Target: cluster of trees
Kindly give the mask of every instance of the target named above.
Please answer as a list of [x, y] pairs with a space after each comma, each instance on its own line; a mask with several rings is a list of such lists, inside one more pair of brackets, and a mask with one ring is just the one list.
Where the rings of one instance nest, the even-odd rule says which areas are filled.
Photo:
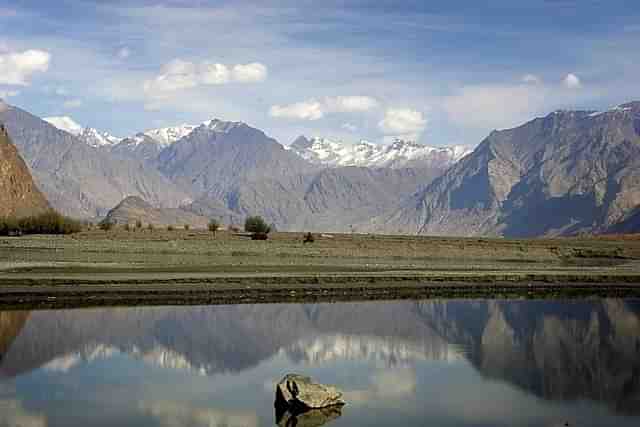
[[11, 235], [36, 234], [70, 234], [82, 231], [83, 227], [81, 222], [62, 215], [54, 211], [50, 211], [39, 215], [17, 218], [12, 217], [4, 218], [0, 218], [0, 235], [6, 236]]

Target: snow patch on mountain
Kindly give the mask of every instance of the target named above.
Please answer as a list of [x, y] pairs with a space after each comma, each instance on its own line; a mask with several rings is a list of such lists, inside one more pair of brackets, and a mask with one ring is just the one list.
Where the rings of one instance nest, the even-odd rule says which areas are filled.
[[288, 148], [309, 162], [328, 167], [342, 167], [346, 166], [403, 168], [408, 167], [426, 167], [431, 166], [446, 167], [456, 162], [474, 150], [471, 146], [459, 145], [444, 147], [434, 147], [398, 139], [387, 145], [376, 144], [363, 140], [355, 144], [351, 144], [318, 137], [308, 139], [304, 137], [300, 137]]
[[[155, 129], [151, 129], [141, 133], [151, 138], [163, 146], [167, 146], [190, 134], [197, 126], [185, 124], [175, 126]], [[138, 134], [132, 138], [142, 141], [142, 139]]]
[[71, 118], [67, 116], [58, 116], [54, 117], [45, 117], [43, 120], [49, 123], [55, 127], [59, 129], [67, 132], [73, 135], [78, 136], [82, 134], [84, 127], [76, 122]]
[[111, 146], [120, 142], [123, 138], [118, 138], [106, 132], [101, 132], [94, 128], [84, 127], [68, 116], [61, 116], [59, 117], [50, 117], [44, 118], [44, 120], [59, 129], [76, 136], [89, 145], [95, 147]]

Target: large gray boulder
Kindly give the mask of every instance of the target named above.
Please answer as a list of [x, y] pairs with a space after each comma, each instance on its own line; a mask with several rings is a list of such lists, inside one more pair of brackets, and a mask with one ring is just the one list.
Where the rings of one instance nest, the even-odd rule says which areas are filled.
[[328, 386], [314, 382], [310, 377], [294, 374], [288, 374], [276, 385], [276, 406], [287, 406], [295, 411], [302, 412], [309, 409], [316, 409], [345, 404], [342, 398], [343, 393], [333, 386]]

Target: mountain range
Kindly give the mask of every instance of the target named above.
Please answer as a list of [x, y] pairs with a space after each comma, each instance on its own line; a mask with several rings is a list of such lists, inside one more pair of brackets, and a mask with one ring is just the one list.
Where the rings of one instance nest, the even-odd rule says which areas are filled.
[[218, 218], [227, 224], [239, 223], [248, 215], [261, 215], [280, 230], [347, 231], [474, 236], [485, 235], [522, 237], [586, 233], [638, 231], [640, 224], [640, 103], [633, 102], [605, 111], [557, 111], [513, 129], [494, 131], [472, 151], [469, 146], [431, 147], [399, 139], [385, 146], [366, 142], [351, 144], [301, 136], [288, 147], [248, 124], [214, 119], [195, 126], [188, 125], [144, 131], [128, 138], [117, 138], [94, 129], [82, 127], [67, 117], [41, 119], [3, 102], [0, 117], [32, 171], [34, 178], [53, 206], [64, 213], [79, 217], [101, 217], [128, 196], [137, 196], [155, 208], [179, 208], [201, 216]]

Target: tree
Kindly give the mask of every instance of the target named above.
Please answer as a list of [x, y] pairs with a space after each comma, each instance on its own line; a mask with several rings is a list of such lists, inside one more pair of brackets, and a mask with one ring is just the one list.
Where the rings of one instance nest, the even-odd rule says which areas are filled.
[[271, 231], [271, 227], [267, 224], [263, 218], [259, 216], [251, 216], [246, 219], [244, 228], [246, 232], [255, 233], [267, 234]]
[[215, 219], [211, 219], [209, 222], [208, 227], [208, 229], [213, 235], [215, 238], [216, 233], [220, 227], [220, 225], [219, 221]]

